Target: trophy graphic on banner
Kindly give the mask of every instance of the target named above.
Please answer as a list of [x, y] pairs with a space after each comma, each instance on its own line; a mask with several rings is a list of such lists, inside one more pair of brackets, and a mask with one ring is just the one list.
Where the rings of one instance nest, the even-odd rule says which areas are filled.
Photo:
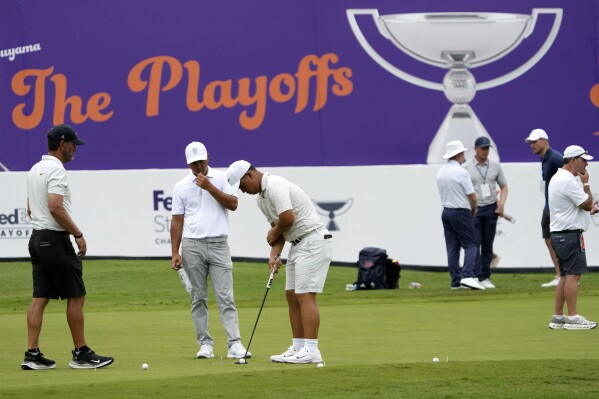
[[326, 228], [330, 231], [338, 231], [340, 230], [335, 220], [335, 217], [343, 214], [349, 210], [353, 202], [351, 198], [345, 201], [318, 202], [314, 200], [313, 201], [316, 206], [318, 213], [324, 216], [329, 216], [329, 221]]
[[[493, 140], [468, 103], [474, 98], [477, 90], [489, 89], [512, 81], [532, 68], [550, 49], [557, 35], [561, 24], [563, 11], [557, 8], [543, 9], [533, 9], [531, 15], [521, 14], [472, 12], [418, 13], [396, 14], [379, 16], [378, 9], [347, 9], [346, 13], [352, 30], [358, 41], [367, 54], [388, 72], [412, 84], [429, 89], [443, 91], [448, 100], [453, 104], [429, 146], [427, 163], [432, 164], [447, 162], [443, 158], [446, 143], [458, 139], [468, 148], [473, 148], [476, 137], [485, 136], [491, 140], [490, 159], [499, 160], [499, 153]], [[363, 34], [356, 20], [356, 15], [371, 15], [380, 34], [405, 53], [421, 62], [448, 70], [442, 83], [428, 81], [404, 72], [387, 61], [373, 49]], [[544, 43], [530, 59], [509, 73], [478, 84], [470, 70], [493, 62], [513, 51], [523, 40], [531, 35], [540, 14], [554, 14], [554, 23]]]

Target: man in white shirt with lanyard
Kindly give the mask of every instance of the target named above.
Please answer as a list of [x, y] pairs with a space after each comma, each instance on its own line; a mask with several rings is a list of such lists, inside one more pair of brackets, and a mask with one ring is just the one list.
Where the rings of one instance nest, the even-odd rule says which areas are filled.
[[[85, 144], [70, 125], [61, 124], [53, 127], [47, 134], [48, 154], [43, 156], [40, 162], [34, 165], [27, 176], [27, 211], [33, 226], [33, 230], [29, 243], [29, 252], [31, 257], [33, 282], [33, 298], [27, 314], [28, 338], [28, 348], [21, 366], [23, 370], [51, 369], [55, 367], [55, 362], [44, 357], [39, 348], [39, 338], [41, 331], [44, 311], [50, 299], [67, 299], [67, 320], [75, 348], [72, 352], [73, 357], [69, 364], [71, 368], [82, 369], [94, 369], [108, 366], [115, 360], [111, 357], [99, 356], [87, 346], [84, 331], [84, 306], [86, 295], [86, 290], [83, 279], [83, 265], [81, 259], [86, 255], [87, 247], [85, 237], [72, 218], [71, 203], [71, 192], [67, 175], [63, 164], [73, 160], [78, 145]], [[78, 248], [76, 253], [70, 239], [71, 234]]]
[[321, 221], [311, 200], [301, 188], [281, 177], [258, 171], [246, 161], [241, 160], [233, 163], [227, 171], [228, 180], [234, 190], [240, 189], [246, 193], [257, 196], [258, 205], [271, 227], [267, 234], [266, 239], [271, 248], [269, 259], [269, 269], [277, 271], [281, 266], [280, 256], [286, 241], [291, 243], [286, 266], [286, 282], [285, 291], [288, 304], [292, 336], [292, 344], [287, 351], [279, 355], [273, 355], [270, 359], [274, 362], [298, 364], [303, 363], [319, 363], [323, 361], [318, 345], [318, 335], [320, 323], [320, 315], [316, 299], [316, 294], [322, 292], [332, 257], [333, 249], [332, 237]]
[[[504, 207], [508, 192], [508, 186], [501, 167], [499, 163], [491, 160], [488, 157], [491, 144], [487, 137], [481, 136], [475, 140], [475, 155], [473, 159], [467, 161], [462, 165], [470, 174], [477, 198], [477, 212], [475, 218], [475, 231], [478, 242], [476, 263], [477, 267], [477, 276], [481, 285], [488, 289], [496, 288], [490, 279], [491, 273], [491, 264], [493, 257], [493, 245], [496, 231], [498, 216], [502, 216], [504, 212]], [[496, 186], [500, 188], [500, 199], [497, 201]]]
[[[593, 159], [582, 147], [573, 145], [566, 148], [564, 152], [564, 165], [555, 174], [551, 180], [548, 188], [550, 219], [551, 243], [557, 256], [560, 270], [560, 279], [555, 291], [555, 301], [554, 314], [549, 324], [550, 329], [568, 329], [575, 330], [596, 328], [597, 323], [588, 320], [577, 312], [578, 285], [582, 274], [587, 273], [587, 265], [583, 232], [588, 229], [590, 222], [590, 215], [597, 212], [597, 202], [593, 203], [589, 180], [589, 175], [586, 170], [587, 162]], [[564, 302], [568, 308], [568, 315], [564, 316]]]
[[[176, 184], [173, 191], [171, 231], [172, 260], [170, 265], [174, 271], [184, 267], [191, 283], [191, 313], [200, 349], [195, 358], [214, 358], [214, 341], [208, 330], [208, 310], [207, 303], [208, 291], [207, 280], [209, 275], [217, 304], [221, 321], [227, 335], [228, 358], [252, 357], [241, 343], [237, 311], [234, 299], [233, 288], [232, 262], [228, 242], [228, 211], [236, 211], [238, 201], [227, 180], [225, 172], [208, 167], [209, 155], [204, 145], [198, 142], [192, 142], [186, 147], [185, 154], [190, 173]], [[178, 252], [181, 245], [181, 256]]]
[[[458, 289], [463, 288], [467, 289], [486, 290], [479, 282], [476, 271], [477, 240], [475, 236], [474, 217], [477, 211], [477, 199], [469, 173], [461, 165], [465, 159], [464, 154], [467, 150], [460, 140], [448, 142], [446, 152], [443, 158], [449, 161], [439, 169], [437, 176], [437, 182], [443, 206], [442, 219], [446, 244], [449, 271], [451, 278], [451, 289]], [[460, 273], [459, 261], [461, 248], [464, 248], [464, 264]]]

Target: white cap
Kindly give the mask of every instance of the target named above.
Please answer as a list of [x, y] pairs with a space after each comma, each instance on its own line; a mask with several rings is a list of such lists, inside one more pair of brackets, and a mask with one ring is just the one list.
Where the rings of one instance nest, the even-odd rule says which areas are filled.
[[548, 136], [546, 132], [542, 129], [535, 129], [530, 132], [529, 136], [524, 141], [528, 143], [542, 139], [548, 140]]
[[453, 141], [449, 142], [446, 145], [446, 153], [447, 154], [443, 155], [443, 159], [447, 159], [451, 158], [460, 153], [464, 152], [468, 150], [464, 147], [462, 142], [458, 140]]
[[194, 141], [187, 146], [185, 150], [185, 154], [188, 165], [194, 162], [203, 160], [207, 160], [207, 152], [206, 148], [202, 143]]
[[250, 163], [244, 160], [238, 160], [230, 165], [227, 171], [227, 179], [233, 190], [234, 193], [239, 189], [240, 181], [252, 165]]
[[589, 155], [588, 152], [581, 147], [576, 145], [572, 145], [567, 147], [564, 151], [563, 157], [566, 158], [571, 158], [580, 157], [588, 161], [592, 160], [594, 157]]

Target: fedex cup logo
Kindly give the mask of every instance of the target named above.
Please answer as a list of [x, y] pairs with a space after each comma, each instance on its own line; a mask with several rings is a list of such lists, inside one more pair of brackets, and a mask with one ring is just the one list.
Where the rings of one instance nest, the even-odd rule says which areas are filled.
[[[547, 52], [553, 44], [561, 24], [563, 11], [557, 8], [546, 9], [533, 9], [531, 15], [518, 14], [465, 12], [396, 14], [379, 16], [378, 9], [346, 9], [350, 26], [359, 43], [369, 56], [383, 68], [395, 76], [417, 86], [443, 92], [452, 105], [446, 117], [430, 144], [427, 159], [428, 164], [443, 163], [446, 143], [459, 139], [466, 148], [472, 148], [477, 137], [488, 137], [492, 145], [489, 158], [498, 162], [499, 156], [495, 143], [468, 103], [474, 98], [477, 90], [486, 90], [512, 81], [532, 68]], [[404, 72], [388, 62], [372, 48], [360, 29], [356, 17], [361, 15], [371, 16], [380, 34], [391, 42], [404, 53], [424, 63], [448, 70], [442, 83], [428, 81]], [[533, 33], [537, 18], [542, 14], [554, 14], [554, 22], [550, 32], [543, 45], [530, 59], [514, 70], [504, 75], [478, 84], [470, 70], [493, 62], [508, 54]]]
[[25, 208], [17, 208], [6, 213], [0, 213], [0, 239], [15, 239], [28, 238], [31, 234], [31, 226], [29, 217]]

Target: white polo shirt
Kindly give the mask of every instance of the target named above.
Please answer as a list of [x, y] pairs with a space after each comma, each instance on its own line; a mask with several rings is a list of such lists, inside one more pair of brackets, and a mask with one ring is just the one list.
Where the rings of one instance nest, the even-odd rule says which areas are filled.
[[590, 224], [591, 218], [590, 213], [578, 207], [588, 198], [588, 194], [584, 192], [583, 186], [580, 179], [561, 167], [552, 178], [549, 183], [548, 194], [550, 217], [550, 231], [576, 230], [580, 229], [586, 231]]
[[460, 208], [471, 209], [471, 205], [467, 196], [475, 192], [469, 172], [460, 166], [459, 162], [454, 160], [450, 160], [438, 170], [437, 181], [443, 207], [448, 208]]
[[269, 223], [277, 223], [280, 214], [288, 210], [293, 210], [295, 221], [291, 228], [284, 235], [285, 241], [292, 241], [324, 226], [319, 217], [312, 201], [303, 190], [296, 185], [281, 177], [272, 175], [268, 173], [264, 173], [261, 183], [261, 191], [257, 197], [257, 204]]
[[[201, 238], [223, 236], [228, 236], [228, 210], [218, 203], [209, 192], [199, 187], [195, 183], [196, 178], [191, 171], [188, 175], [175, 184], [173, 191], [172, 208], [172, 215], [184, 215], [183, 238]], [[227, 180], [226, 172], [213, 169], [209, 167], [206, 175], [210, 180], [210, 182], [220, 190], [227, 194], [232, 194], [232, 190]]]
[[72, 217], [71, 204], [71, 194], [65, 168], [60, 160], [53, 156], [49, 155], [44, 155], [41, 160], [32, 167], [28, 174], [27, 181], [27, 192], [29, 207], [31, 214], [31, 219], [34, 230], [44, 230], [65, 231], [56, 221], [49, 211], [48, 202], [48, 193], [63, 195], [63, 206], [67, 213]]

